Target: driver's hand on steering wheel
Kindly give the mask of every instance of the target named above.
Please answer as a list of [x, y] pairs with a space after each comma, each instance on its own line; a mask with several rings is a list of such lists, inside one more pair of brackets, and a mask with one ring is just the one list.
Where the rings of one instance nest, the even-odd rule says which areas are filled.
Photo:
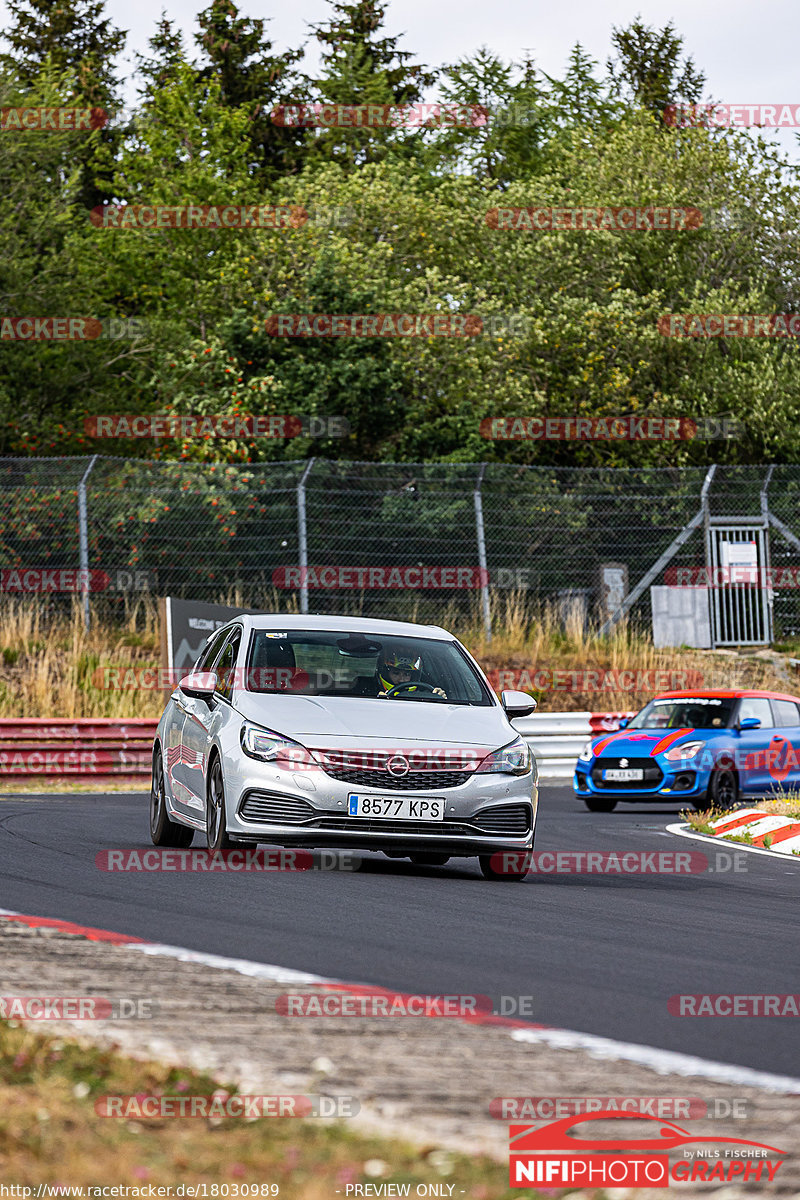
[[447, 698], [446, 693], [442, 688], [437, 687], [433, 689], [432, 694], [439, 696], [446, 699]]

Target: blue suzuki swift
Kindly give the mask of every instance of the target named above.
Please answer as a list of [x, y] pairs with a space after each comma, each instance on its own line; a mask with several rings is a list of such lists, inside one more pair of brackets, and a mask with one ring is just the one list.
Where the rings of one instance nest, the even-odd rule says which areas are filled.
[[610, 812], [621, 801], [636, 802], [674, 799], [700, 810], [711, 807], [728, 809], [741, 797], [768, 796], [781, 789], [800, 788], [800, 698], [774, 692], [745, 690], [669, 692], [653, 699], [631, 719], [622, 722], [619, 731], [594, 738], [585, 746], [577, 761], [573, 783], [574, 790], [592, 812]]

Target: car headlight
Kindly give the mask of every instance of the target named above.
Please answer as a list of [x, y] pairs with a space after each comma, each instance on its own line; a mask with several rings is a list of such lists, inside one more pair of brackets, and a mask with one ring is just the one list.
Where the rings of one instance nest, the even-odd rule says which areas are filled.
[[241, 728], [240, 741], [244, 753], [250, 757], [265, 762], [273, 762], [286, 768], [315, 766], [312, 756], [308, 750], [300, 744], [275, 732], [246, 722]]
[[664, 756], [667, 761], [674, 762], [685, 761], [694, 757], [704, 749], [705, 743], [698, 741], [693, 741], [674, 746], [667, 751]]
[[578, 761], [590, 761], [592, 757], [592, 742], [591, 740], [586, 743], [578, 757]]
[[477, 769], [477, 773], [498, 773], [520, 775], [527, 774], [531, 768], [531, 752], [527, 743], [522, 737], [518, 737], [506, 746], [495, 751], [486, 757]]

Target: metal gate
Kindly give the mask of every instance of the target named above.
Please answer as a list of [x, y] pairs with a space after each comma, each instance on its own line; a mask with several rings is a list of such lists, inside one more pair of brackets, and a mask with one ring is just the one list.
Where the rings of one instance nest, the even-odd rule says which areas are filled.
[[771, 643], [773, 632], [771, 591], [768, 586], [769, 573], [769, 543], [767, 522], [759, 518], [747, 523], [740, 518], [734, 523], [727, 518], [711, 518], [706, 525], [706, 559], [709, 578], [712, 642], [713, 646], [746, 645], [767, 645]]

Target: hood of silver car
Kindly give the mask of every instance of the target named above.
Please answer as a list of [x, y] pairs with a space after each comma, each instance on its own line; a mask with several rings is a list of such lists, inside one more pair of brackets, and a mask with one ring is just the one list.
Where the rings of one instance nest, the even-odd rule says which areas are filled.
[[309, 697], [280, 694], [258, 694], [241, 691], [235, 697], [235, 709], [248, 720], [314, 747], [323, 747], [331, 737], [343, 746], [366, 739], [374, 739], [390, 744], [413, 742], [497, 748], [510, 742], [516, 733], [509, 726], [503, 710], [498, 707], [473, 707], [434, 702], [331, 697]]

